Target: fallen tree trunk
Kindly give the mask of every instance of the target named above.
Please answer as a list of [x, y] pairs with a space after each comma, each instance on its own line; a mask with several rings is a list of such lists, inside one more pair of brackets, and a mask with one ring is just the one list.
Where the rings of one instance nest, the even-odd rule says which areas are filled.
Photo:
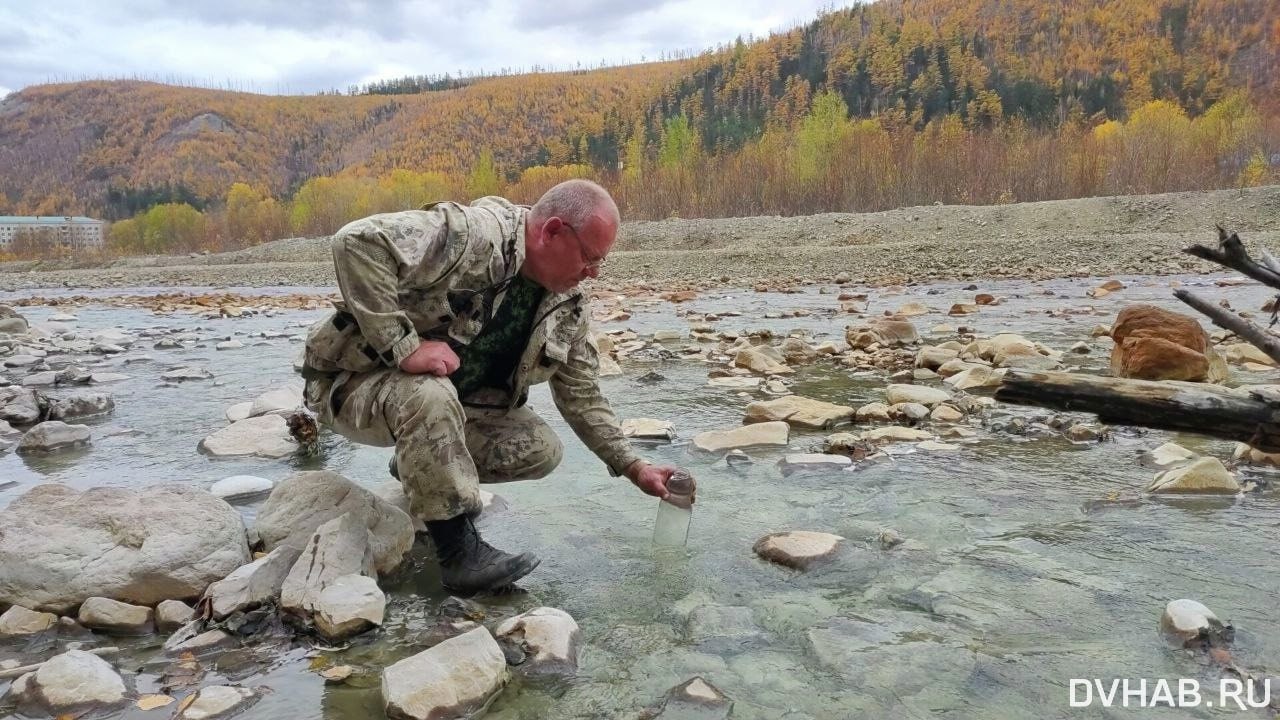
[[1232, 332], [1256, 347], [1280, 364], [1280, 337], [1273, 335], [1263, 328], [1245, 319], [1222, 307], [1216, 306], [1186, 290], [1176, 290], [1174, 294], [1176, 298], [1208, 317], [1215, 325]]
[[1103, 423], [1188, 432], [1246, 443], [1263, 452], [1280, 452], [1280, 397], [1266, 397], [1258, 393], [1244, 393], [1209, 384], [1166, 381], [1151, 381], [1080, 375], [1061, 372], [1030, 372], [1010, 369], [995, 394], [996, 400], [1009, 403], [1095, 413]]

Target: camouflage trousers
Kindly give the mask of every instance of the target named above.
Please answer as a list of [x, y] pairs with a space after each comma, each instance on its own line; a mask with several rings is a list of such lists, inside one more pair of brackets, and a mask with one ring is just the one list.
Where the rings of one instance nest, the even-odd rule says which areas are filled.
[[[397, 369], [382, 369], [366, 373], [338, 375], [335, 380], [315, 379], [306, 382], [306, 403], [320, 421], [353, 441], [370, 445], [395, 448], [394, 461], [414, 515], [425, 521], [445, 519], [481, 510], [479, 483], [502, 482], [546, 477], [561, 462], [564, 446], [551, 428], [529, 407], [490, 409], [461, 404], [454, 387], [446, 377], [407, 374]], [[496, 397], [471, 397], [467, 400], [499, 401]]]

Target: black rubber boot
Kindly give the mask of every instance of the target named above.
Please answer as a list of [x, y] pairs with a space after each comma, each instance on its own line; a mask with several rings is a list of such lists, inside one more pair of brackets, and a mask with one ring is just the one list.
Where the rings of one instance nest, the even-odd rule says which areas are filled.
[[470, 516], [463, 514], [447, 520], [426, 522], [427, 528], [434, 544], [441, 568], [442, 585], [450, 591], [467, 594], [496, 590], [515, 582], [529, 573], [538, 566], [540, 560], [529, 552], [515, 555], [498, 550], [482, 540]]

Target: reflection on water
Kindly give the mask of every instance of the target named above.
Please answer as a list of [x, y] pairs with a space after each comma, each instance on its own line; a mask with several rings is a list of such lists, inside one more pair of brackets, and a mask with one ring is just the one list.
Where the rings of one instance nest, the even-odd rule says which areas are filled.
[[[657, 368], [666, 381], [639, 384], [636, 373], [603, 381], [621, 416], [670, 419], [681, 438], [646, 451], [650, 460], [687, 465], [700, 482], [688, 547], [675, 552], [651, 546], [655, 501], [614, 477], [573, 438], [540, 386], [530, 400], [567, 441], [563, 466], [545, 480], [496, 486], [511, 508], [481, 522], [487, 538], [501, 548], [535, 551], [544, 561], [525, 584], [528, 593], [483, 600], [488, 621], [543, 604], [562, 608], [579, 620], [585, 639], [579, 675], [557, 682], [513, 681], [488, 712], [494, 718], [630, 718], [692, 675], [702, 675], [735, 700], [734, 718], [930, 717], [1038, 718], [1066, 716], [1069, 678], [1216, 678], [1214, 669], [1163, 647], [1154, 631], [1165, 602], [1182, 596], [1200, 600], [1240, 629], [1234, 656], [1242, 666], [1276, 673], [1280, 641], [1274, 610], [1280, 602], [1280, 575], [1273, 558], [1279, 514], [1275, 490], [1227, 500], [1158, 500], [1139, 496], [1155, 471], [1139, 466], [1138, 452], [1173, 439], [1199, 451], [1229, 457], [1230, 444], [1152, 431], [1126, 431], [1099, 445], [1076, 446], [1056, 436], [1014, 437], [984, 433], [952, 453], [907, 452], [855, 472], [779, 474], [780, 451], [752, 451], [755, 463], [740, 469], [690, 451], [687, 440], [699, 431], [736, 426], [750, 398], [707, 387], [702, 363], [671, 361]], [[299, 468], [328, 467], [366, 485], [385, 480], [388, 451], [326, 436], [322, 457], [305, 461], [213, 460], [196, 453], [199, 438], [224, 424], [224, 408], [295, 377], [290, 368], [303, 327], [320, 314], [296, 311], [236, 320], [159, 317], [145, 312], [89, 306], [77, 309], [78, 329], [180, 327], [206, 340], [194, 349], [153, 350], [145, 340], [121, 357], [90, 358], [101, 369], [132, 376], [104, 388], [115, 394], [117, 412], [93, 425], [93, 447], [77, 454], [28, 459], [0, 455], [0, 478], [21, 484], [0, 494], [2, 505], [37, 482], [57, 481], [80, 487], [179, 482], [205, 487], [225, 476], [244, 473], [280, 479]], [[340, 650], [279, 643], [231, 654], [206, 669], [201, 683], [232, 681], [271, 689], [242, 718], [380, 718], [379, 669], [421, 648], [443, 594], [425, 548], [418, 547], [410, 567], [388, 583], [388, 625]], [[871, 289], [875, 312], [918, 300], [938, 311], [913, 320], [925, 337], [935, 324], [968, 325], [983, 333], [1014, 331], [1063, 350], [1110, 320], [1124, 301], [1151, 300], [1177, 310], [1167, 279], [1123, 278], [1130, 288], [1099, 301], [1082, 297], [1098, 280], [1057, 281], [1019, 288], [1019, 284], [984, 282], [980, 289], [1009, 299], [976, 315], [949, 319], [946, 309], [973, 296], [956, 283], [919, 287], [893, 297]], [[703, 296], [680, 309], [743, 313], [716, 323], [722, 329], [806, 330], [817, 340], [839, 338], [850, 317], [831, 314], [836, 297], [812, 289], [798, 296], [741, 292]], [[836, 561], [801, 575], [757, 560], [750, 547], [762, 534], [787, 529], [831, 531], [848, 539]], [[853, 376], [829, 364], [798, 372], [793, 389], [805, 395], [852, 405], [882, 398], [883, 376]], [[138, 690], [155, 687], [166, 666], [151, 661], [157, 640], [126, 641], [117, 667], [139, 671]], [[636, 307], [626, 326], [640, 333], [685, 327], [669, 304]], [[216, 379], [169, 385], [159, 374], [177, 364], [208, 366]], [[1260, 308], [1266, 289], [1249, 286], [1205, 291], [1229, 297], [1236, 308]], [[1208, 716], [1208, 710], [1114, 710], [1113, 716], [1169, 717]], [[313, 669], [350, 664], [356, 673], [343, 685], [326, 685]], [[911, 542], [893, 551], [882, 551], [875, 535], [892, 527]], [[1091, 354], [1068, 359], [1087, 368], [1103, 368], [1108, 346], [1099, 343]], [[821, 441], [821, 432], [795, 432], [789, 450], [802, 452]], [[1045, 310], [1091, 305], [1099, 312], [1051, 318]], [[805, 308], [809, 317], [766, 320], [763, 313]], [[212, 343], [233, 334], [245, 348], [218, 353]], [[1045, 411], [1008, 407], [997, 410], [1032, 419]], [[25, 313], [39, 323], [55, 310], [31, 307]], [[285, 331], [295, 338], [254, 338], [264, 330]], [[1274, 378], [1236, 372], [1238, 381], [1265, 382]], [[152, 717], [133, 709], [119, 717]]]

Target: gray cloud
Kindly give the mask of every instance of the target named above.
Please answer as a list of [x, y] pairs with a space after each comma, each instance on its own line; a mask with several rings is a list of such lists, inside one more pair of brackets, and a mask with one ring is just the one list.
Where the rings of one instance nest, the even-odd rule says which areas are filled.
[[48, 81], [132, 77], [226, 87], [271, 93], [309, 93], [406, 75], [434, 75], [551, 67], [557, 69], [654, 59], [665, 51], [699, 50], [732, 41], [737, 35], [758, 35], [814, 18], [825, 0], [795, 0], [782, 11], [773, 0], [637, 0], [633, 2], [574, 0], [309, 0], [116, 0], [63, 0], [57, 3], [0, 5], [0, 88], [16, 89]]

